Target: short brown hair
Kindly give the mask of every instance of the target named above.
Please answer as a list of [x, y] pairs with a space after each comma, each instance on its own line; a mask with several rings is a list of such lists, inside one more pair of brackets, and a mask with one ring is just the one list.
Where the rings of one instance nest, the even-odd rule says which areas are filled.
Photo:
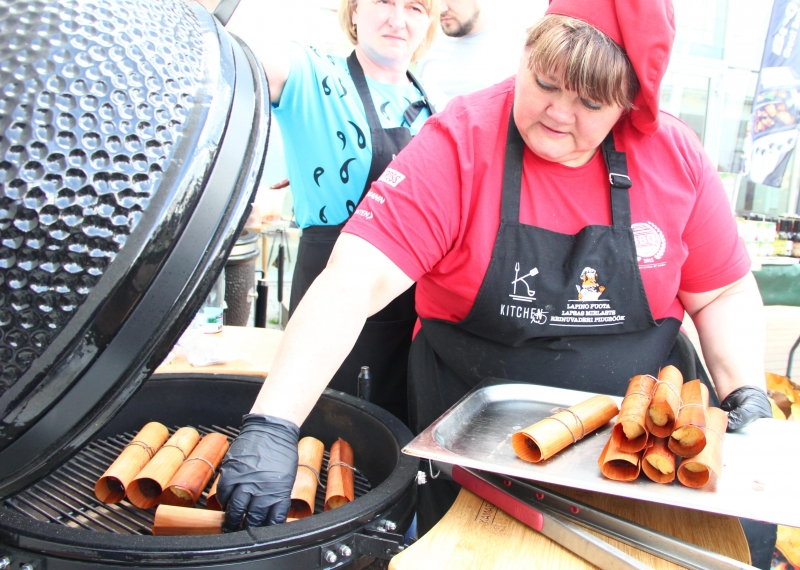
[[626, 110], [635, 108], [633, 102], [639, 89], [639, 82], [630, 60], [620, 46], [605, 34], [582, 20], [555, 14], [548, 14], [528, 31], [526, 49], [530, 51], [528, 66], [533, 71], [538, 70], [562, 78], [565, 88], [578, 93], [580, 97], [606, 104], [615, 104]]
[[[417, 61], [430, 49], [438, 29], [440, 16], [440, 0], [419, 0], [419, 2], [425, 6], [430, 18], [430, 24], [425, 37], [412, 56], [412, 61]], [[357, 35], [355, 27], [352, 22], [352, 12], [360, 0], [340, 0], [340, 4], [338, 12], [339, 23], [341, 28], [351, 43], [355, 46], [358, 42]]]

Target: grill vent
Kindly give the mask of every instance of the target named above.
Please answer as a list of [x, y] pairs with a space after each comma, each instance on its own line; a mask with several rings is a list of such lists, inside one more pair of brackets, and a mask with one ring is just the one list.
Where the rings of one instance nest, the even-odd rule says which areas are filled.
[[[143, 510], [134, 506], [126, 499], [119, 503], [110, 505], [99, 502], [94, 494], [94, 484], [133, 438], [134, 434], [126, 432], [117, 436], [93, 442], [74, 457], [66, 464], [35, 485], [5, 500], [6, 507], [26, 516], [37, 520], [85, 530], [123, 534], [150, 535], [155, 509]], [[321, 482], [316, 495], [315, 514], [323, 513], [329, 455], [326, 450], [320, 476]], [[197, 431], [203, 436], [211, 432], [221, 433], [232, 439], [238, 435], [238, 428], [213, 426], [197, 426]], [[361, 497], [372, 489], [369, 481], [360, 473], [355, 472], [355, 498]], [[211, 486], [210, 482], [195, 507], [205, 508], [207, 495]]]

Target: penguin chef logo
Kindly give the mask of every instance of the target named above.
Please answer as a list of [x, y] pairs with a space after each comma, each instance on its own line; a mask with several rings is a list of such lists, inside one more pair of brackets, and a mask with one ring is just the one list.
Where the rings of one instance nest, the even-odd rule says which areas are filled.
[[[530, 283], [525, 279], [535, 277], [539, 272], [537, 268], [535, 267], [521, 276], [519, 275], [520, 267], [519, 261], [515, 266], [515, 278], [512, 282], [513, 288], [513, 293], [508, 296], [518, 301], [529, 302], [535, 301], [535, 290], [531, 289]], [[518, 284], [519, 286], [519, 295], [518, 292]], [[524, 284], [524, 290], [522, 287]]]
[[597, 282], [598, 274], [596, 270], [590, 267], [585, 267], [582, 271], [580, 277], [582, 282], [581, 285], [575, 285], [578, 292], [578, 300], [585, 301], [597, 301], [606, 288]]

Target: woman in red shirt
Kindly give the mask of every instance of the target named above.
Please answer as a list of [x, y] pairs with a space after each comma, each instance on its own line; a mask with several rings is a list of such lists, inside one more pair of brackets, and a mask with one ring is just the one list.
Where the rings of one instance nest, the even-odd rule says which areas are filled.
[[[337, 242], [330, 263], [310, 289], [289, 324], [271, 373], [223, 464], [221, 484], [232, 499], [226, 516], [239, 522], [246, 511], [288, 495], [295, 466], [280, 467], [274, 453], [297, 444], [290, 428], [302, 423], [368, 317], [417, 281], [416, 306], [420, 316], [409, 360], [409, 414], [413, 431], [422, 430], [489, 375], [599, 393], [624, 394], [629, 378], [673, 363], [689, 378], [705, 376], [690, 343], [679, 331], [684, 309], [696, 323], [716, 392], [730, 416], [730, 430], [771, 414], [764, 386], [764, 340], [762, 302], [718, 178], [695, 136], [680, 121], [658, 112], [659, 89], [675, 34], [670, 0], [553, 0], [545, 18], [531, 30], [517, 76], [484, 91], [452, 101], [445, 112], [432, 118], [371, 188]], [[455, 497], [451, 489], [429, 484], [420, 489], [419, 527], [428, 528]]]

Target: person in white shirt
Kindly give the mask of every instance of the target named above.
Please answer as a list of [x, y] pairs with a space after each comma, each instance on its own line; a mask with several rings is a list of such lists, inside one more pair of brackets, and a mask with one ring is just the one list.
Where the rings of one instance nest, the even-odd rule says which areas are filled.
[[429, 82], [440, 88], [449, 98], [479, 90], [499, 82], [516, 73], [520, 52], [524, 43], [524, 29], [520, 27], [518, 35], [496, 24], [481, 7], [479, 0], [441, 0], [441, 24], [442, 34], [438, 35], [430, 51], [418, 62], [417, 75], [424, 82]]

